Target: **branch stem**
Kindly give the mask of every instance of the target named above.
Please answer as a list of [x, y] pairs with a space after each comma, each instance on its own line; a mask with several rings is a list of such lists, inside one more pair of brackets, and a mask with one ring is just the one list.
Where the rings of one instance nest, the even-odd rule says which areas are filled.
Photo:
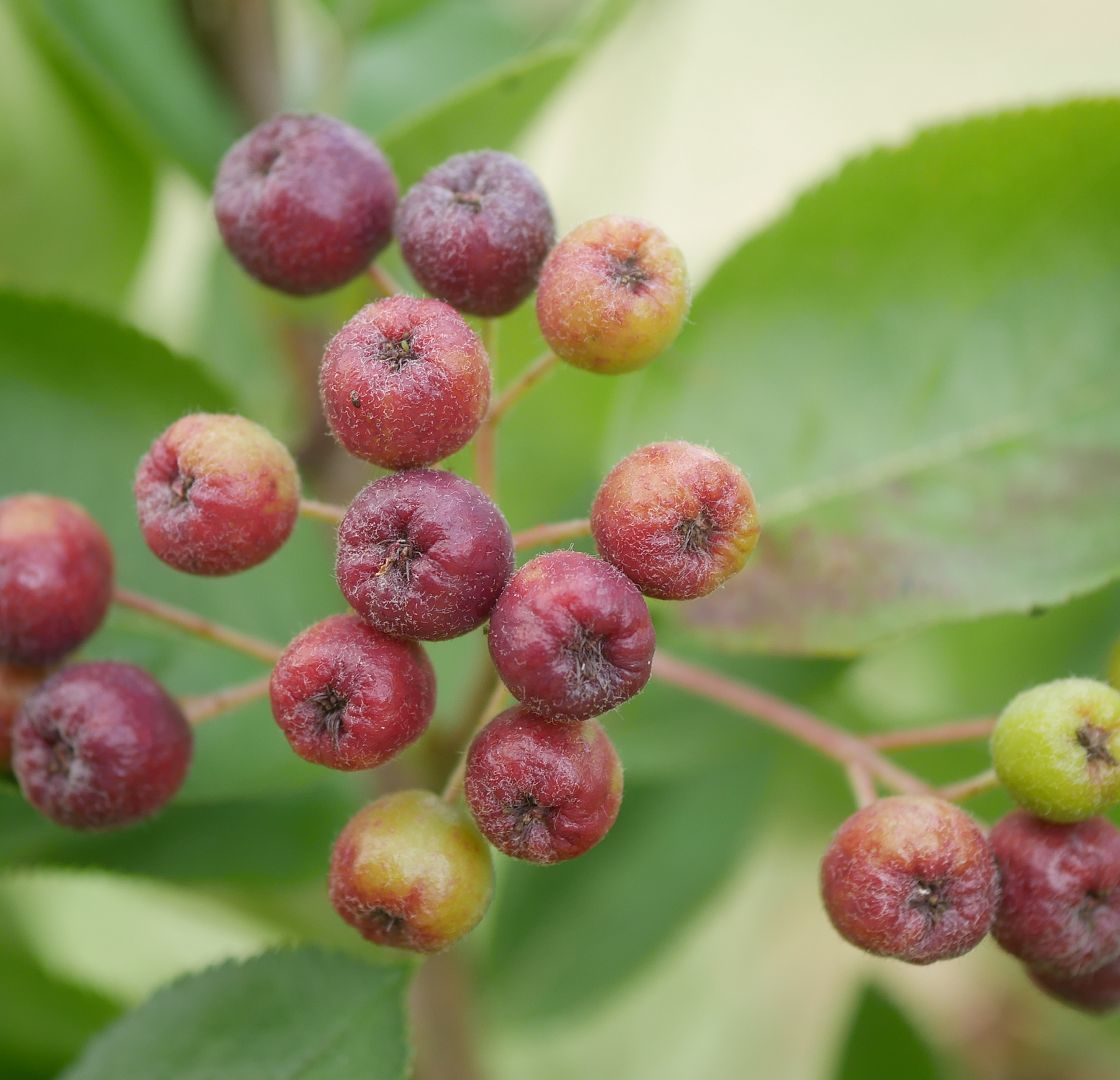
[[856, 763], [849, 763], [846, 768], [847, 775], [857, 807], [862, 808], [876, 801], [877, 795], [872, 776], [864, 765]]
[[515, 549], [522, 550], [589, 536], [591, 529], [590, 519], [583, 518], [539, 525], [514, 534], [513, 538]]
[[812, 714], [757, 687], [737, 681], [671, 656], [659, 649], [653, 659], [653, 676], [661, 681], [717, 702], [753, 718], [804, 743], [845, 766], [859, 765], [896, 791], [911, 794], [929, 794], [932, 789], [924, 781], [886, 759], [859, 737], [830, 725]]
[[335, 504], [313, 500], [304, 499], [300, 501], [299, 510], [300, 514], [309, 519], [321, 521], [336, 525], [340, 524], [346, 512], [346, 508]]
[[194, 725], [233, 710], [267, 695], [270, 687], [270, 675], [249, 682], [208, 693], [182, 698], [180, 703], [189, 722]]
[[188, 610], [179, 608], [130, 590], [117, 588], [114, 594], [114, 602], [120, 606], [140, 613], [200, 638], [226, 647], [262, 661], [270, 666], [275, 664], [284, 651], [281, 647], [217, 623]]
[[985, 739], [990, 736], [995, 725], [995, 719], [987, 717], [921, 728], [899, 730], [867, 735], [864, 740], [871, 746], [880, 750], [893, 750], [926, 747]]

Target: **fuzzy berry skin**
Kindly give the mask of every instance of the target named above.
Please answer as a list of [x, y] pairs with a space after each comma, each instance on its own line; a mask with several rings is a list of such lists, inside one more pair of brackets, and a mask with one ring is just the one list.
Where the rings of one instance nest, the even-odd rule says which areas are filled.
[[1079, 976], [1065, 976], [1030, 970], [1028, 972], [1033, 982], [1042, 990], [1059, 1001], [1086, 1012], [1098, 1014], [1110, 1013], [1120, 1009], [1120, 959], [1093, 972]]
[[489, 842], [508, 856], [546, 865], [579, 856], [601, 841], [616, 820], [622, 798], [623, 778], [620, 760], [603, 726], [595, 719], [579, 723], [557, 723], [517, 705], [492, 720], [474, 739], [468, 753], [464, 784], [466, 799], [478, 827]]
[[336, 288], [362, 273], [389, 242], [398, 193], [397, 182], [381, 150], [360, 131], [327, 115], [280, 115], [258, 125], [228, 151], [219, 168], [214, 191], [214, 213], [226, 247], [249, 274], [267, 286], [295, 295], [310, 295]]
[[555, 246], [541, 270], [537, 296], [537, 317], [543, 335], [555, 354], [572, 365], [602, 374], [622, 374], [644, 367], [674, 343], [690, 306], [690, 290], [683, 255], [661, 231], [641, 220], [611, 216], [589, 221], [573, 230]]
[[649, 679], [655, 644], [654, 629], [644, 599], [630, 581], [607, 563], [584, 554], [567, 550], [548, 553], [531, 560], [513, 578], [492, 611], [488, 640], [491, 657], [503, 682], [514, 696], [531, 710], [557, 720], [584, 720], [612, 709], [638, 693]]
[[992, 932], [999, 945], [1033, 968], [1062, 976], [1084, 975], [1120, 958], [1120, 830], [1106, 819], [1096, 818], [1070, 825], [1047, 823], [1019, 809], [1005, 816], [991, 831], [989, 841], [1001, 872], [1002, 898]]
[[396, 214], [395, 231], [404, 258], [417, 282], [429, 293], [472, 315], [491, 317], [504, 315], [516, 308], [535, 288], [540, 269], [555, 239], [554, 220], [547, 195], [533, 172], [517, 158], [502, 152], [486, 150], [455, 155], [428, 172], [403, 198]]
[[333, 849], [329, 878], [330, 900], [341, 917], [372, 943], [432, 954], [448, 948], [475, 927], [488, 909], [493, 889], [493, 863], [486, 844], [463, 813], [427, 791], [405, 790], [381, 797], [358, 812], [344, 828]]
[[0, 772], [7, 771], [11, 762], [12, 740], [12, 729], [17, 715], [25, 699], [46, 678], [46, 671], [42, 668], [17, 665], [0, 662]]
[[42, 665], [58, 660], [87, 640], [100, 626], [112, 598], [114, 563], [111, 545], [101, 528], [79, 505], [57, 497], [24, 493], [0, 500], [0, 660], [25, 665]]
[[1031, 688], [1015, 697], [999, 717], [991, 741], [992, 759], [999, 779], [1020, 804], [1046, 820], [1069, 823], [1098, 815], [1120, 800], [1120, 692], [1109, 685], [1086, 678], [1066, 678]]
[[741, 569], [757, 544], [760, 527], [753, 493], [744, 475], [736, 466], [711, 450], [685, 441], [655, 443], [638, 449], [616, 465], [602, 483], [591, 509], [591, 529], [600, 555], [626, 575], [647, 596], [672, 600], [689, 600], [708, 594]]
[[238, 415], [196, 413], [178, 420], [157, 438], [140, 462], [133, 487], [140, 526], [149, 547], [158, 558], [182, 572], [208, 576], [227, 575], [251, 568], [273, 555], [289, 537], [298, 515], [301, 482], [289, 451], [263, 427]]
[[420, 645], [385, 635], [352, 615], [334, 615], [308, 628], [293, 640], [273, 670], [270, 685], [271, 706], [275, 718], [295, 752], [308, 761], [346, 771], [373, 768], [395, 756], [424, 732], [434, 711], [436, 689], [434, 669]]
[[349, 453], [390, 470], [434, 464], [466, 445], [476, 432], [489, 406], [491, 381], [489, 361], [480, 339], [455, 310], [441, 301], [399, 295], [368, 304], [346, 323], [327, 346], [320, 369], [319, 386], [324, 412], [334, 436]]
[[13, 734], [13, 768], [25, 798], [43, 814], [60, 825], [78, 829], [107, 829], [138, 822], [159, 810], [176, 794], [187, 774], [192, 754], [193, 733], [177, 704], [149, 674], [131, 664], [115, 662], [96, 662], [68, 666], [44, 682], [27, 700], [17, 718]]
[[837, 932], [852, 944], [874, 955], [893, 957], [919, 966], [959, 956], [974, 948], [989, 931], [1000, 898], [996, 864], [982, 831], [965, 811], [936, 797], [898, 796], [878, 800], [849, 817], [838, 830], [821, 861], [821, 889], [826, 910]]
[[423, 640], [443, 640], [465, 634], [485, 622], [514, 569], [512, 532], [500, 510], [480, 488], [452, 473], [432, 470], [411, 470], [381, 478], [360, 491], [351, 504], [338, 531], [337, 580], [344, 597], [363, 619], [387, 634]]

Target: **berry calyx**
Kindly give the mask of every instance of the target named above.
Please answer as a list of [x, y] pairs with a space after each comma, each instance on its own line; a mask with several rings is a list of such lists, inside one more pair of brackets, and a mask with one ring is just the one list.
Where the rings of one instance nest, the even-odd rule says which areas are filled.
[[975, 947], [985, 937], [995, 916], [1000, 890], [995, 862], [982, 832], [970, 816], [954, 805], [936, 797], [898, 796], [879, 800], [859, 810], [841, 825], [824, 855], [821, 866], [821, 887], [825, 908], [836, 930], [850, 943], [870, 953], [921, 965], [959, 956]]
[[261, 123], [229, 149], [220, 166], [214, 189], [214, 213], [227, 248], [247, 272], [267, 286], [295, 295], [309, 295], [336, 288], [360, 274], [389, 242], [399, 188], [389, 165], [379, 148], [358, 130], [330, 116], [284, 114]]
[[543, 864], [569, 859], [585, 853], [605, 836], [616, 819], [621, 801], [623, 781], [621, 762], [607, 734], [597, 719], [578, 723], [555, 723], [518, 705], [497, 716], [474, 738], [468, 753], [464, 783], [465, 796], [474, 819], [488, 841], [508, 856]]
[[430, 171], [403, 197], [396, 215], [395, 230], [402, 254], [418, 283], [429, 293], [467, 313], [490, 317], [503, 315], [513, 310], [533, 291], [542, 264], [554, 242], [554, 222], [547, 195], [532, 171], [514, 156], [497, 151], [485, 150], [455, 155]]
[[491, 385], [489, 361], [480, 339], [457, 312], [441, 301], [399, 295], [369, 304], [352, 317], [326, 346], [318, 383], [324, 411], [334, 436], [349, 453], [390, 470], [434, 464], [464, 446], [474, 436], [488, 409]]
[[583, 720], [611, 710], [639, 692], [649, 679], [655, 644], [654, 628], [642, 595], [626, 577], [604, 561], [573, 551], [557, 551], [536, 557], [515, 574], [491, 613], [488, 643], [492, 659], [505, 686], [529, 709], [554, 719]]
[[131, 664], [108, 661], [70, 665], [48, 679], [26, 700], [13, 729], [13, 768], [26, 800], [54, 822], [76, 829], [100, 829], [124, 826], [151, 816], [175, 795], [187, 775], [192, 753], [193, 733], [177, 704], [149, 674]]
[[1083, 975], [1120, 958], [1120, 829], [1102, 817], [1066, 825], [1043, 821], [1020, 809], [1005, 816], [992, 830], [989, 841], [1001, 872], [1002, 897], [992, 932], [998, 944], [1033, 968], [1064, 976]]
[[228, 575], [258, 565], [277, 551], [289, 537], [298, 515], [300, 486], [297, 468], [288, 450], [263, 427], [239, 415], [195, 413], [174, 422], [153, 443], [138, 465], [134, 486], [139, 523], [146, 542], [156, 556], [178, 570], [199, 575]]
[[1073, 822], [1093, 817], [1120, 800], [1120, 691], [1104, 683], [1084, 678], [1067, 678], [1037, 686], [1016, 696], [999, 717], [991, 741], [992, 760], [998, 777], [1019, 803], [1043, 819], [1058, 822]]
[[435, 675], [430, 662], [419, 644], [390, 637], [351, 615], [334, 615], [306, 629], [292, 641], [273, 670], [269, 687], [273, 715], [295, 752], [306, 760], [340, 770], [370, 769], [384, 763], [417, 739], [426, 729], [435, 707]]
[[10, 765], [12, 745], [11, 734], [15, 719], [25, 699], [46, 678], [46, 669], [12, 664], [0, 662], [0, 772], [7, 771]]
[[744, 475], [736, 466], [711, 450], [685, 441], [654, 443], [634, 451], [615, 466], [602, 483], [591, 509], [591, 530], [601, 556], [624, 573], [646, 596], [685, 601], [708, 594], [741, 569], [756, 546], [760, 528], [753, 493]]
[[110, 542], [100, 527], [80, 506], [60, 498], [37, 494], [20, 494], [0, 500], [0, 661], [36, 666], [54, 662], [84, 643], [100, 627], [112, 599], [114, 563]]
[[329, 879], [330, 898], [339, 915], [372, 943], [424, 953], [441, 952], [471, 931], [483, 917], [489, 905], [493, 888], [493, 867], [488, 847], [463, 813], [427, 791], [405, 790], [381, 797], [358, 812], [344, 828], [333, 849]]
[[621, 374], [641, 368], [665, 351], [677, 337], [689, 308], [690, 296], [686, 267], [681, 252], [660, 230], [640, 220], [610, 215], [584, 223], [563, 238], [552, 251], [541, 270], [537, 298], [537, 316], [543, 336], [557, 356], [575, 366], [603, 374]]
[[365, 487], [353, 500], [339, 528], [336, 570], [339, 587], [348, 602], [362, 618], [385, 633], [423, 640], [443, 640], [469, 632], [485, 622], [514, 569], [513, 537], [500, 510], [479, 487], [450, 472], [417, 469], [386, 476]]

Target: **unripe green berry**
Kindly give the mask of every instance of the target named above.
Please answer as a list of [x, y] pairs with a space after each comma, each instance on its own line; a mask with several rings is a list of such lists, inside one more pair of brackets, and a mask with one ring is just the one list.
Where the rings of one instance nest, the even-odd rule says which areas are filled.
[[1033, 687], [1014, 698], [1001, 715], [993, 733], [991, 747], [996, 774], [1017, 801], [1038, 816], [1054, 822], [1074, 822], [1093, 817], [1120, 800], [1120, 692], [1107, 684], [1086, 678], [1068, 678]]
[[1120, 640], [1117, 640], [1110, 651], [1108, 665], [1108, 682], [1115, 688], [1120, 689]]

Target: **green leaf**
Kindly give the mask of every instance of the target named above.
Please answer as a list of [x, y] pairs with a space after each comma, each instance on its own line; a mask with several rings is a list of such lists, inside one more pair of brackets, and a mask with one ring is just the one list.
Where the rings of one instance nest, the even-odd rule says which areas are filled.
[[760, 753], [758, 739], [746, 732], [736, 752], [728, 752], [719, 763], [660, 782], [628, 782], [618, 820], [601, 844], [578, 859], [548, 867], [505, 862], [491, 924], [493, 937], [487, 986], [495, 1014], [515, 1022], [553, 1017], [559, 1013], [592, 1007], [622, 984], [667, 945], [731, 871], [764, 805], [767, 755]]
[[181, 6], [171, 0], [46, 0], [26, 7], [87, 82], [88, 87], [149, 140], [183, 165], [204, 187], [209, 187], [222, 154], [236, 138], [240, 127], [232, 110], [215, 85], [191, 39]]
[[122, 301], [143, 250], [152, 209], [153, 166], [59, 66], [36, 49], [12, 7], [0, 5], [0, 174], [3, 178], [0, 205], [0, 284], [64, 295], [99, 306], [114, 307]]
[[173, 983], [94, 1040], [78, 1063], [64, 1074], [67, 1080], [113, 1080], [133, 1076], [153, 1080], [256, 1080], [261, 1077], [330, 1080], [361, 1076], [364, 1080], [404, 1080], [410, 1056], [406, 1040], [404, 1002], [409, 970], [400, 966], [376, 968], [356, 960], [308, 949], [268, 953], [244, 963], [223, 965]]
[[1120, 537], [1113, 512], [1120, 494], [1120, 333], [1120, 228], [1114, 180], [1120, 167], [1120, 103], [1098, 102], [1012, 113], [931, 130], [900, 150], [870, 153], [800, 200], [789, 215], [733, 253], [698, 296], [688, 328], [675, 349], [631, 382], [616, 417], [611, 461], [642, 443], [670, 435], [710, 444], [746, 468], [760, 498], [765, 537], [752, 563], [727, 589], [674, 611], [718, 644], [752, 650], [846, 655], [894, 634], [938, 623], [1056, 603], [1099, 587], [1120, 575]]
[[903, 1074], [910, 1080], [939, 1080], [944, 1074], [930, 1048], [899, 1009], [883, 993], [873, 986], [868, 986], [861, 996], [835, 1076], [837, 1080], [893, 1080]]

